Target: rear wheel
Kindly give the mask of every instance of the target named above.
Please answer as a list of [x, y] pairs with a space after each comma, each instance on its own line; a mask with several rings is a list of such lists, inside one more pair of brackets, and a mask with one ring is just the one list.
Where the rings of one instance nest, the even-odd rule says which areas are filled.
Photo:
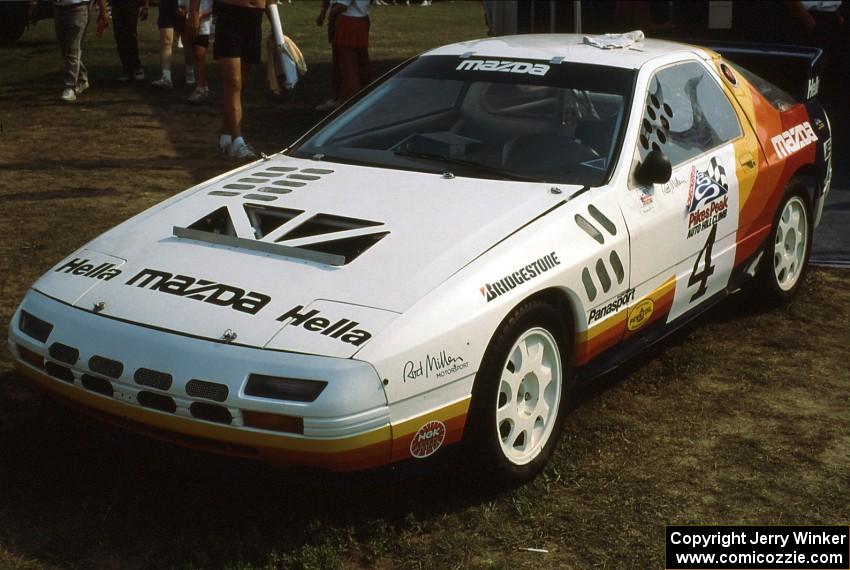
[[501, 325], [491, 341], [475, 382], [471, 412], [467, 427], [467, 443], [475, 463], [475, 469], [487, 477], [509, 482], [520, 482], [531, 478], [543, 468], [557, 445], [560, 436], [569, 365], [568, 353], [565, 349], [564, 328], [555, 309], [543, 301], [532, 301], [519, 306]]
[[758, 271], [756, 285], [757, 293], [764, 302], [773, 305], [786, 303], [794, 296], [804, 278], [811, 249], [812, 225], [811, 211], [805, 187], [799, 183], [792, 183], [780, 208], [771, 234], [765, 247], [765, 252]]

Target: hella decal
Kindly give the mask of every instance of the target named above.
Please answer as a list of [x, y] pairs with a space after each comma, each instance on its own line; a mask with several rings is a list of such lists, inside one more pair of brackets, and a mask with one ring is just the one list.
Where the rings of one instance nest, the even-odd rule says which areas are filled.
[[819, 90], [819, 86], [820, 80], [818, 75], [814, 77], [809, 79], [807, 85], [807, 99], [812, 98], [818, 94]]
[[592, 309], [589, 316], [588, 323], [589, 324], [621, 309], [634, 299], [635, 290], [632, 288], [622, 294], [613, 301], [599, 308]]
[[795, 153], [818, 140], [808, 121], [806, 121], [789, 129], [778, 135], [771, 138], [776, 154], [781, 158], [785, 158]]
[[455, 69], [461, 71], [465, 70], [488, 71], [522, 74], [528, 74], [538, 76], [545, 76], [548, 72], [551, 66], [544, 64], [534, 64], [523, 62], [492, 60], [467, 59], [460, 62]]
[[493, 283], [486, 283], [480, 289], [481, 294], [485, 296], [487, 303], [512, 290], [518, 286], [537, 277], [560, 264], [555, 251], [527, 265], [505, 277]]
[[630, 310], [627, 326], [630, 331], [634, 331], [640, 328], [646, 324], [653, 313], [654, 307], [654, 302], [650, 299], [645, 299]]
[[75, 258], [54, 270], [59, 272], [91, 278], [95, 278], [107, 281], [122, 273], [117, 269], [115, 264], [109, 263], [102, 263], [96, 267], [87, 259]]
[[251, 314], [256, 314], [271, 301], [270, 297], [264, 294], [252, 291], [247, 292], [243, 289], [229, 285], [183, 275], [174, 275], [168, 272], [145, 268], [127, 281], [126, 285], [149, 289], [200, 301], [219, 306], [228, 307], [240, 312]]
[[469, 364], [462, 356], [453, 356], [444, 349], [435, 355], [431, 354], [426, 355], [425, 360], [411, 361], [407, 361], [403, 368], [403, 381], [414, 380], [422, 377], [427, 378], [444, 378], [469, 367]]
[[344, 318], [338, 320], [332, 324], [330, 319], [318, 316], [321, 311], [314, 309], [304, 313], [299, 312], [304, 310], [304, 306], [298, 305], [276, 319], [282, 322], [291, 318], [292, 320], [289, 324], [301, 327], [311, 332], [317, 332], [325, 336], [356, 346], [360, 346], [372, 337], [372, 334], [364, 330], [357, 328], [361, 323]]

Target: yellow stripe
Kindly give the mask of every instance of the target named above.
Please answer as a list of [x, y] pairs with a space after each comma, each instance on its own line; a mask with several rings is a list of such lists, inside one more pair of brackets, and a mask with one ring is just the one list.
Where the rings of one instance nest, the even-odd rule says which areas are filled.
[[199, 420], [172, 415], [125, 403], [93, 393], [52, 378], [16, 360], [16, 369], [46, 389], [59, 394], [82, 405], [116, 416], [123, 417], [164, 430], [203, 438], [248, 446], [320, 453], [330, 453], [348, 451], [391, 440], [392, 434], [391, 426], [386, 425], [366, 433], [344, 438], [330, 439], [305, 439], [289, 436], [255, 432], [240, 428], [213, 424]]
[[[624, 309], [616, 313], [607, 319], [585, 331], [579, 331], [576, 336], [577, 342], [587, 342], [611, 329], [613, 327], [619, 325], [626, 320], [627, 310]], [[646, 299], [652, 299], [654, 301], [662, 297], [675, 287], [675, 274], [664, 283], [653, 291], [636, 302], [635, 305]]]
[[444, 422], [459, 416], [464, 415], [468, 412], [471, 397], [467, 397], [448, 406], [419, 415], [399, 423], [393, 425], [394, 438], [400, 438], [415, 432], [422, 426], [423, 421], [439, 420]]

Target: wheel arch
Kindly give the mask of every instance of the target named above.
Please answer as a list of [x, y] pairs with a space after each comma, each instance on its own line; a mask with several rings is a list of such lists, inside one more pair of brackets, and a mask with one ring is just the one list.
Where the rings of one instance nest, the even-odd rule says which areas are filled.
[[801, 166], [789, 177], [787, 186], [785, 190], [787, 192], [795, 182], [801, 183], [806, 189], [806, 193], [809, 208], [812, 209], [820, 192], [820, 186], [816, 163], [810, 163]]
[[[574, 348], [577, 331], [578, 316], [583, 313], [582, 304], [577, 294], [568, 288], [555, 286], [551, 286], [537, 291], [521, 299], [511, 307], [505, 318], [509, 318], [516, 308], [528, 302], [540, 300], [552, 305], [558, 313], [560, 322], [563, 328], [562, 333], [565, 348], [570, 351], [570, 357]], [[504, 319], [497, 328], [497, 330], [503, 325]], [[572, 363], [568, 364], [572, 368]]]

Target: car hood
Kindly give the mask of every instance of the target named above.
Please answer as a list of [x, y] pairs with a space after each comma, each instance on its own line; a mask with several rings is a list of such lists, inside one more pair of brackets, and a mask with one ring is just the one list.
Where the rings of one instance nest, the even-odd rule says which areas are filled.
[[110, 317], [195, 336], [303, 352], [349, 356], [400, 313], [496, 243], [562, 202], [564, 198], [541, 184], [474, 179], [295, 159], [281, 156], [253, 164], [196, 187], [116, 227], [55, 266], [34, 285], [36, 290], [72, 305]]

